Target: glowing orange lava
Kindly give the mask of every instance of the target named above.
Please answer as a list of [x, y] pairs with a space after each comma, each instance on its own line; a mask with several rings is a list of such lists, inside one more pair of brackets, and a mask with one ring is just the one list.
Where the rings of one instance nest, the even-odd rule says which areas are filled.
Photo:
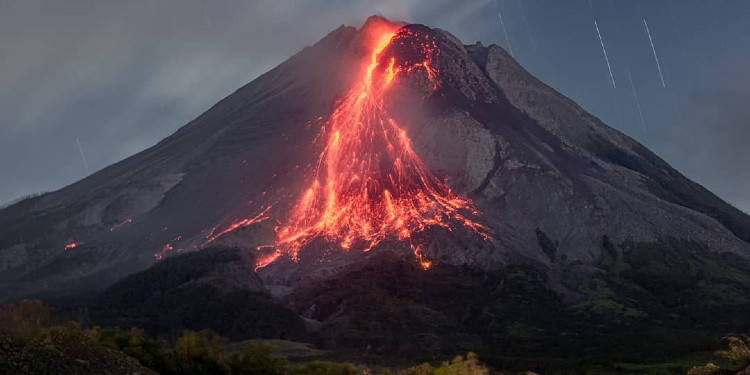
[[64, 248], [64, 250], [68, 250], [73, 249], [83, 244], [83, 242], [74, 242], [67, 244]]
[[211, 231], [206, 237], [206, 244], [214, 241], [220, 237], [239, 228], [246, 227], [263, 221], [269, 218], [268, 214], [272, 206], [267, 206], [258, 214], [252, 218], [244, 219], [235, 221], [228, 227], [224, 229], [218, 231], [218, 227], [214, 227]]
[[[162, 259], [166, 256], [168, 252], [175, 250], [175, 248], [172, 244], [177, 242], [182, 241], [182, 236], [180, 235], [175, 238], [169, 243], [165, 244], [160, 252], [154, 254], [154, 256], [157, 260], [161, 260]], [[185, 249], [181, 248], [177, 248], [177, 252], [181, 252]]]
[[[423, 254], [423, 245], [418, 243], [413, 235], [433, 226], [440, 226], [450, 230], [455, 226], [463, 226], [486, 238], [489, 231], [486, 227], [467, 218], [466, 214], [477, 214], [470, 200], [455, 195], [442, 180], [438, 178], [413, 150], [409, 136], [387, 113], [385, 98], [398, 77], [411, 73], [424, 75], [437, 90], [439, 84], [433, 59], [439, 54], [436, 43], [430, 36], [417, 34], [413, 29], [380, 30], [375, 38], [369, 59], [364, 63], [362, 78], [340, 101], [318, 136], [324, 143], [307, 188], [303, 190], [286, 221], [276, 228], [275, 252], [263, 257], [255, 264], [259, 269], [286, 255], [296, 261], [300, 250], [315, 239], [323, 238], [344, 248], [368, 251], [384, 240], [391, 238], [410, 243], [415, 256], [426, 270], [432, 264]], [[399, 61], [397, 57], [382, 56], [384, 52], [393, 41], [405, 42], [407, 37], [421, 61]], [[207, 237], [209, 242], [230, 231], [268, 219], [271, 206], [266, 206], [262, 212], [253, 218], [235, 221], [224, 230], [214, 230]]]
[[123, 221], [117, 224], [116, 224], [110, 228], [110, 232], [114, 232], [115, 231], [121, 227], [127, 224], [132, 223], [132, 219], [127, 219]]

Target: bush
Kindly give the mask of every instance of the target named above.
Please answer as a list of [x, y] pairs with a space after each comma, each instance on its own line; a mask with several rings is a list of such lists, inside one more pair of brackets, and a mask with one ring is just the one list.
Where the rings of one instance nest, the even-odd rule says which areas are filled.
[[357, 369], [352, 364], [346, 363], [339, 363], [323, 361], [311, 361], [313, 362], [308, 362], [299, 366], [292, 371], [292, 375], [354, 375], [358, 373]]
[[7, 334], [12, 338], [22, 343], [26, 343], [41, 333], [42, 331], [50, 326], [51, 312], [49, 308], [40, 301], [36, 300], [23, 300], [18, 305], [8, 304], [0, 307], [0, 332]]
[[426, 363], [419, 366], [413, 367], [402, 372], [401, 375], [485, 375], [489, 374], [489, 370], [479, 362], [477, 355], [469, 352], [466, 357], [460, 356], [456, 356], [453, 360], [444, 362], [439, 367], [434, 367], [431, 365]]
[[720, 351], [717, 353], [728, 359], [739, 362], [746, 366], [750, 365], [750, 337], [744, 336], [745, 337], [735, 336], [730, 336], [725, 339], [729, 341], [729, 350], [724, 351]]
[[133, 328], [129, 331], [109, 327], [105, 328], [95, 327], [86, 333], [95, 338], [103, 345], [115, 350], [121, 351], [139, 360], [141, 364], [162, 374], [212, 375], [216, 374], [249, 375], [277, 375], [288, 374], [290, 368], [286, 360], [272, 357], [272, 348], [267, 346], [248, 346], [242, 354], [228, 357], [224, 354], [224, 338], [209, 330], [196, 331], [185, 330], [173, 350], [165, 350], [154, 341], [148, 338], [142, 329]]
[[160, 372], [164, 372], [166, 362], [165, 353], [159, 344], [147, 337], [143, 330], [135, 327], [128, 331], [110, 327], [103, 328], [97, 326], [84, 332], [95, 339], [102, 345], [111, 349], [124, 352], [126, 354], [137, 359], [142, 365]]
[[217, 374], [232, 374], [230, 365], [223, 353], [223, 349], [224, 339], [216, 334], [209, 330], [204, 330], [197, 332], [186, 330], [178, 340], [174, 353], [175, 365], [183, 371], [181, 372], [188, 375]]
[[284, 360], [272, 356], [273, 348], [265, 345], [249, 345], [241, 356], [233, 356], [231, 360], [232, 374], [263, 375], [279, 375], [288, 373], [288, 363]]

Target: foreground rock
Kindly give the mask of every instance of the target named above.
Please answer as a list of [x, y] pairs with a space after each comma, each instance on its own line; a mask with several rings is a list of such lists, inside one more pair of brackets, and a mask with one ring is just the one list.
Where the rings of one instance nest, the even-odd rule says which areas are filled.
[[5, 335], [0, 336], [0, 374], [46, 374], [73, 375], [98, 374], [125, 375], [149, 375], [157, 373], [140, 365], [137, 360], [122, 353], [102, 346], [95, 340], [79, 332], [70, 332], [62, 330], [57, 330], [41, 335], [25, 345], [21, 345]]

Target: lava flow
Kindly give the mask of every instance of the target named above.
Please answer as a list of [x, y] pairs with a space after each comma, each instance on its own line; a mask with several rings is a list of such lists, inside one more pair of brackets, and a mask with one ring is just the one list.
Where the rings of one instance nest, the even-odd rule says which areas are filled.
[[69, 250], [74, 249], [80, 246], [81, 245], [83, 245], [83, 242], [72, 242], [68, 244], [67, 243], [63, 250]]
[[[399, 77], [408, 74], [422, 74], [437, 90], [439, 86], [437, 69], [433, 65], [440, 52], [435, 41], [430, 35], [423, 35], [409, 28], [379, 31], [368, 61], [364, 63], [362, 78], [341, 100], [323, 127], [317, 139], [323, 142], [321, 153], [310, 177], [308, 186], [290, 212], [286, 223], [281, 223], [276, 229], [275, 252], [262, 258], [257, 266], [262, 267], [285, 255], [296, 261], [300, 250], [315, 239], [323, 238], [346, 249], [368, 251], [388, 237], [408, 242], [423, 267], [429, 268], [431, 263], [424, 255], [414, 235], [432, 226], [439, 226], [449, 229], [456, 225], [465, 227], [487, 239], [489, 229], [465, 216], [477, 214], [471, 201], [453, 194], [444, 181], [438, 178], [413, 150], [409, 136], [388, 113], [385, 102], [387, 94]], [[255, 223], [268, 217], [269, 206], [255, 218], [236, 221], [219, 234]], [[414, 55], [402, 60], [394, 54], [385, 54], [387, 48], [397, 43]]]

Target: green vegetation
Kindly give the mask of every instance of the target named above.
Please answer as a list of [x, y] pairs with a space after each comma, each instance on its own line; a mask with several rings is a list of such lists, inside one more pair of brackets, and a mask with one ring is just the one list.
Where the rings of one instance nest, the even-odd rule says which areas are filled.
[[[211, 374], [224, 374], [228, 375], [241, 374], [290, 374], [300, 366], [292, 366], [288, 361], [273, 357], [271, 347], [259, 345], [250, 345], [240, 354], [227, 355], [225, 349], [225, 339], [209, 330], [203, 330], [198, 332], [185, 330], [172, 349], [166, 349], [147, 337], [142, 330], [136, 328], [126, 331], [114, 328], [103, 328], [95, 327], [86, 333], [98, 339], [100, 343], [108, 347], [125, 353], [137, 359], [141, 364], [162, 374], [184, 374], [188, 375]], [[300, 375], [317, 374], [316, 372], [299, 372]]]
[[729, 349], [725, 351], [720, 351], [719, 354], [728, 359], [739, 362], [746, 366], [750, 366], [750, 337], [745, 335], [741, 336], [730, 336], [726, 338], [729, 343]]
[[424, 364], [401, 371], [399, 375], [485, 375], [489, 374], [488, 369], [479, 362], [475, 353], [468, 353], [466, 357], [462, 356], [456, 356], [453, 360], [444, 362], [436, 367], [428, 363]]
[[49, 308], [40, 301], [23, 301], [17, 305], [10, 304], [3, 307], [0, 311], [0, 331], [8, 335], [22, 343], [27, 343], [45, 329], [50, 326], [51, 312]]
[[[54, 344], [56, 350], [79, 362], [83, 353], [96, 353], [94, 357], [111, 361], [100, 365], [105, 369], [113, 362], [120, 366], [123, 360], [114, 361], [112, 353], [123, 353], [136, 361], [132, 362], [161, 374], [211, 375], [372, 375], [488, 375], [490, 371], [473, 352], [441, 363], [427, 363], [395, 371], [384, 368], [373, 369], [348, 363], [317, 360], [301, 362], [275, 357], [273, 347], [257, 342], [249, 343], [240, 351], [230, 350], [224, 338], [209, 330], [194, 331], [186, 330], [171, 344], [155, 340], [140, 328], [123, 329], [108, 327], [81, 328], [81, 323], [56, 318], [56, 314], [40, 301], [23, 301], [0, 307], [0, 366], [9, 337], [15, 345], [31, 352], [34, 357], [24, 363], [32, 369], [41, 373], [53, 373], [62, 359], [39, 349]], [[539, 329], [516, 322], [512, 329], [515, 333], [515, 353], [534, 346], [537, 353], [549, 349], [550, 356], [539, 355], [500, 357], [513, 352], [500, 348], [486, 354], [510, 369], [531, 369], [544, 373], [546, 368], [556, 368], [554, 374], [575, 374], [710, 375], [735, 374], [741, 369], [750, 366], [750, 336], [734, 335], [724, 339], [725, 350], [716, 351], [706, 350], [711, 344], [692, 346], [692, 355], [678, 356], [658, 352], [643, 361], [635, 361], [642, 353], [636, 346], [675, 348], [675, 342], [683, 341], [687, 345], [692, 345], [687, 336], [674, 335], [667, 332], [647, 338], [636, 335], [630, 337], [609, 335], [578, 337], [550, 336], [546, 343], [538, 342]], [[592, 357], [582, 352], [577, 357], [564, 360], [554, 357], [554, 347], [567, 346], [579, 339], [592, 340], [590, 344], [603, 347], [609, 345], [619, 352], [607, 358]], [[525, 372], [511, 372], [507, 374], [533, 374]], [[687, 347], [677, 352], [691, 351]], [[658, 358], [673, 358], [664, 362]]]
[[[695, 366], [686, 374], [691, 375], [721, 375], [725, 374], [734, 375], [732, 374], [745, 375], [750, 374], [750, 338], [745, 334], [740, 336], [730, 336], [725, 338], [728, 342], [728, 350], [721, 350], [716, 353], [723, 359], [722, 363], [716, 364], [712, 362], [699, 366]], [[745, 369], [739, 372], [737, 369]]]
[[[82, 352], [80, 346], [88, 346], [87, 351], [98, 351], [94, 346], [99, 346], [123, 353], [135, 359], [143, 366], [164, 375], [178, 374], [193, 375], [345, 375], [372, 374], [369, 369], [356, 367], [349, 363], [316, 360], [302, 363], [297, 363], [273, 356], [273, 348], [265, 345], [248, 345], [242, 353], [227, 355], [225, 338], [209, 330], [195, 331], [185, 330], [173, 346], [169, 347], [150, 338], [142, 329], [134, 328], [127, 330], [109, 327], [103, 328], [98, 326], [88, 329], [81, 329], [80, 324], [53, 319], [53, 312], [40, 301], [23, 301], [18, 304], [8, 304], [0, 307], [0, 338], [10, 337], [12, 346], [17, 344], [22, 347], [34, 342], [40, 342], [47, 346], [56, 345], [54, 350], [64, 353], [74, 353], [73, 361], [84, 362], [76, 354]], [[470, 353], [465, 357], [459, 356], [448, 362], [443, 362], [435, 366], [428, 363], [396, 372], [383, 368], [379, 373], [386, 375], [487, 375], [489, 370], [479, 362], [476, 354]], [[44, 351], [36, 351], [39, 358], [31, 358], [31, 367], [26, 366], [26, 372], [30, 368], [33, 373], [57, 373], [57, 369], [69, 365], [60, 358], [49, 358]], [[0, 348], [0, 357], [6, 356], [4, 351], [7, 344]], [[4, 368], [13, 371], [22, 369]]]

